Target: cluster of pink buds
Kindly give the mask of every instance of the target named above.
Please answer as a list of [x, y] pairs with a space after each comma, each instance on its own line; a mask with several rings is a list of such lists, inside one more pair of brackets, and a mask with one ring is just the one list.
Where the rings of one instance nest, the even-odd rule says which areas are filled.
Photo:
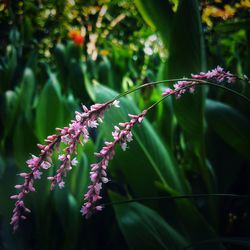
[[[111, 101], [101, 104], [94, 104], [89, 109], [83, 105], [83, 113], [76, 112], [75, 120], [72, 120], [68, 127], [55, 129], [60, 133], [54, 135], [48, 136], [45, 141], [45, 145], [38, 144], [37, 146], [41, 151], [38, 157], [34, 155], [26, 162], [31, 171], [28, 173], [21, 173], [20, 176], [24, 178], [24, 183], [14, 187], [19, 190], [18, 194], [11, 196], [11, 199], [16, 200], [15, 207], [13, 211], [13, 215], [11, 221], [14, 231], [18, 228], [21, 219], [27, 218], [23, 214], [30, 211], [24, 204], [24, 198], [27, 193], [36, 191], [33, 185], [35, 179], [40, 179], [42, 174], [41, 170], [50, 168], [52, 164], [51, 156], [55, 149], [59, 149], [59, 144], [64, 143], [67, 145], [64, 149], [64, 153], [58, 156], [58, 158], [61, 163], [56, 175], [47, 178], [52, 181], [51, 187], [53, 188], [57, 183], [60, 188], [64, 187], [63, 177], [66, 176], [67, 172], [71, 170], [73, 166], [77, 165], [77, 161], [76, 158], [71, 159], [73, 155], [77, 154], [76, 148], [78, 143], [82, 144], [88, 140], [89, 138], [88, 128], [96, 128], [103, 119], [105, 111], [112, 106], [119, 107], [119, 101], [115, 100], [116, 101]], [[81, 140], [81, 135], [83, 139], [83, 143]]]
[[108, 183], [108, 180], [106, 170], [110, 160], [114, 157], [115, 153], [115, 147], [118, 143], [124, 151], [127, 147], [127, 142], [132, 142], [132, 133], [131, 131], [136, 124], [141, 124], [147, 112], [145, 109], [141, 114], [137, 115], [129, 115], [131, 119], [129, 122], [119, 123], [120, 127], [116, 126], [113, 128], [116, 129], [112, 133], [114, 141], [110, 142], [106, 141], [104, 146], [99, 153], [95, 153], [96, 156], [100, 158], [100, 161], [91, 165], [91, 170], [90, 175], [91, 185], [88, 186], [88, 192], [84, 196], [85, 202], [81, 209], [82, 215], [88, 218], [96, 211], [101, 211], [103, 206], [97, 205], [98, 201], [102, 198], [100, 194], [102, 188], [102, 184]]
[[[195, 89], [194, 82], [190, 81], [188, 81], [182, 80], [184, 81], [179, 81], [175, 84], [173, 85], [174, 87], [174, 89], [169, 88], [165, 89], [163, 93], [162, 92], [162, 96], [166, 96], [168, 95], [175, 94], [175, 95], [177, 99], [181, 97], [187, 90], [191, 93], [194, 93]], [[191, 87], [188, 87], [189, 86]]]
[[[198, 74], [194, 75], [194, 74], [191, 75], [194, 80], [214, 80], [220, 83], [221, 82], [225, 80], [229, 83], [233, 83], [237, 80], [237, 76], [234, 75], [229, 72], [226, 72], [222, 67], [218, 66], [216, 68], [206, 73], [202, 72]], [[175, 94], [176, 98], [180, 98], [185, 92], [194, 93], [195, 91], [195, 85], [200, 83], [198, 81], [186, 80], [180, 80], [182, 81], [177, 81], [177, 83], [173, 85], [174, 89], [168, 88], [167, 88], [163, 91], [162, 96], [167, 96], [173, 94]], [[244, 76], [244, 80], [248, 80], [247, 76]]]
[[12, 199], [16, 200], [15, 207], [13, 211], [13, 215], [11, 221], [14, 231], [18, 228], [19, 223], [21, 219], [26, 219], [23, 212], [31, 212], [25, 205], [23, 200], [26, 194], [30, 192], [36, 191], [33, 185], [35, 179], [40, 179], [42, 174], [41, 169], [47, 169], [51, 167], [52, 162], [51, 157], [54, 147], [58, 145], [60, 141], [60, 136], [56, 135], [52, 135], [47, 137], [46, 141], [46, 145], [37, 144], [41, 151], [40, 155], [39, 157], [32, 155], [32, 158], [26, 161], [28, 166], [32, 170], [28, 173], [20, 173], [19, 175], [24, 178], [24, 183], [14, 187], [20, 191], [18, 194], [11, 196], [11, 200]]
[[218, 66], [216, 68], [212, 70], [207, 72], [207, 73], [202, 72], [198, 74], [194, 75], [194, 74], [191, 75], [193, 79], [206, 80], [214, 80], [218, 82], [222, 82], [225, 80], [229, 83], [234, 83], [237, 79], [237, 77], [229, 72], [230, 71], [226, 72], [222, 67]]

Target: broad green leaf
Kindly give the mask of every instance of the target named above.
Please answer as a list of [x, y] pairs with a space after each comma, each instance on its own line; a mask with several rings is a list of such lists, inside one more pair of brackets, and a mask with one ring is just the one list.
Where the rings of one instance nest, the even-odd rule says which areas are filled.
[[[92, 76], [93, 76], [91, 72], [89, 74], [89, 68], [93, 69], [92, 68], [92, 65], [94, 68], [94, 62], [90, 60], [89, 61], [89, 62], [87, 60], [87, 65], [86, 68], [83, 64], [82, 66], [84, 73], [84, 82], [86, 90], [89, 96], [93, 102], [96, 102], [96, 98], [95, 94], [93, 90], [92, 84], [90, 80]], [[89, 66], [88, 64], [89, 63]]]
[[108, 58], [104, 57], [103, 56], [103, 61], [101, 61], [98, 65], [98, 81], [102, 84], [107, 86], [113, 89], [114, 89], [114, 85], [113, 76], [112, 67]]
[[5, 170], [6, 165], [3, 158], [1, 154], [0, 155], [0, 178], [1, 178]]
[[[114, 168], [118, 169], [118, 178], [122, 173], [125, 177], [125, 182], [132, 191], [133, 197], [140, 197], [158, 194], [156, 193], [155, 183], [158, 179], [165, 188], [173, 195], [178, 189], [178, 193], [188, 193], [186, 185], [186, 180], [183, 178], [171, 157], [171, 153], [163, 145], [161, 141], [149, 123], [145, 120], [142, 126], [135, 128], [134, 133], [135, 142], [131, 143], [129, 146], [128, 152], [119, 153], [119, 149], [117, 152], [118, 156], [113, 159], [112, 169], [111, 173], [114, 173]], [[180, 205], [180, 209], [178, 214], [167, 214], [170, 216], [178, 216], [182, 213], [183, 220], [186, 220], [185, 226], [190, 238], [197, 240], [196, 235], [197, 235], [196, 230], [189, 232], [188, 228], [194, 225], [194, 228], [198, 229], [204, 240], [207, 235], [212, 238], [215, 238], [216, 236], [212, 229], [199, 212], [189, 201], [185, 201], [184, 204], [187, 209], [182, 210]], [[105, 139], [109, 139], [108, 134], [112, 129], [111, 127], [121, 121], [128, 121], [127, 113], [140, 113], [133, 104], [132, 100], [128, 98], [121, 99], [121, 110], [111, 110], [106, 113], [105, 124], [105, 129], [106, 133], [101, 136]], [[97, 101], [102, 102], [114, 96], [114, 92], [100, 85], [96, 85], [94, 89], [96, 93]], [[147, 203], [153, 207], [157, 207], [156, 203]], [[192, 219], [196, 218], [196, 222], [192, 225]], [[224, 249], [219, 246], [214, 249]], [[144, 156], [141, 154], [140, 149], [144, 152]], [[154, 170], [150, 175], [149, 169]], [[151, 194], [150, 192], [146, 189], [151, 189]], [[138, 188], [144, 189], [144, 192]], [[145, 155], [147, 160], [144, 160]]]
[[75, 60], [70, 60], [70, 62], [68, 62], [69, 74], [68, 73], [69, 85], [70, 89], [72, 90], [75, 97], [79, 98], [82, 102], [86, 103], [87, 102], [89, 98], [84, 84], [84, 66], [80, 63]]
[[[199, 9], [198, 5], [196, 0], [186, 1], [181, 0], [174, 18], [170, 40], [169, 49], [169, 59], [167, 67], [167, 77], [172, 78], [186, 76], [191, 76], [189, 74], [198, 72], [204, 69], [205, 58], [204, 43], [201, 27]], [[187, 94], [178, 100], [174, 100], [174, 109], [179, 123], [185, 132], [198, 143], [197, 147], [200, 147], [200, 144], [203, 143], [204, 127], [204, 88], [197, 88], [195, 95]]]
[[[169, 52], [169, 58], [166, 65], [167, 71], [166, 78], [172, 78], [184, 76], [188, 76], [192, 73], [200, 72], [205, 66], [205, 57], [204, 42], [202, 34], [199, 9], [198, 4], [196, 0], [184, 1], [186, 0], [180, 0], [177, 10], [170, 15], [166, 9], [162, 7], [158, 9], [156, 14], [154, 10], [160, 6], [159, 2], [163, 4], [169, 1], [149, 1], [151, 5], [148, 9], [148, 1], [140, 1], [139, 11], [143, 13], [147, 8], [147, 16], [154, 24], [154, 25], [161, 35], [164, 43]], [[195, 96], [187, 94], [177, 101], [174, 100], [174, 106], [175, 114], [181, 127], [184, 131], [195, 143], [195, 150], [197, 155], [201, 154], [200, 149], [203, 147], [204, 141], [204, 89], [200, 88], [196, 91]], [[157, 19], [162, 16], [165, 18], [160, 19], [160, 24]], [[161, 34], [168, 34], [167, 38]], [[171, 22], [167, 21], [171, 18]], [[166, 32], [168, 30], [171, 32]]]
[[35, 154], [39, 151], [36, 147], [37, 139], [34, 134], [32, 130], [32, 129], [24, 116], [20, 116], [17, 122], [15, 129], [13, 138], [13, 142], [14, 154], [15, 160], [19, 168], [19, 172], [20, 171], [28, 172], [28, 168], [26, 164], [26, 161], [30, 158], [30, 154]]
[[[207, 220], [205, 216], [200, 212], [192, 201], [187, 198], [181, 199], [173, 199], [172, 202], [169, 198], [168, 202], [164, 203], [166, 207], [165, 212], [167, 216], [172, 219], [175, 226], [179, 221], [181, 232], [182, 234], [192, 242], [197, 242], [208, 239], [218, 240], [218, 236], [214, 230], [211, 225], [211, 221]], [[157, 187], [165, 193], [167, 194], [171, 194], [171, 196], [179, 196], [180, 194], [176, 192], [172, 192], [172, 195], [169, 190], [160, 183], [156, 183]], [[220, 242], [216, 242], [212, 245], [212, 249], [220, 250], [224, 249]], [[203, 248], [203, 250], [210, 250], [211, 245]], [[208, 198], [201, 202], [209, 202]], [[173, 209], [170, 205], [174, 202]], [[177, 222], [174, 220], [177, 219]], [[215, 199], [212, 200], [215, 201]]]
[[[197, 0], [189, 0], [191, 1], [180, 0], [177, 11], [174, 17], [169, 47], [169, 58], [167, 68], [167, 77], [174, 78], [172, 77], [188, 76], [192, 73], [195, 73], [204, 70], [206, 65], [205, 55], [204, 40], [201, 27], [200, 14], [199, 8]], [[198, 87], [194, 95], [187, 93], [177, 100], [173, 97], [174, 109], [177, 120], [190, 144], [193, 152], [189, 157], [196, 159], [191, 162], [192, 168], [201, 173], [201, 179], [204, 184], [206, 192], [214, 192], [215, 188], [215, 181], [209, 164], [207, 164], [205, 152], [205, 115], [204, 111], [205, 99], [205, 87]], [[208, 202], [209, 213], [210, 219], [215, 226], [217, 222], [215, 204], [212, 200]]]
[[68, 61], [74, 58], [75, 59], [79, 62], [80, 58], [81, 58], [81, 54], [82, 50], [81, 46], [79, 46], [70, 41], [71, 42], [68, 42], [66, 47], [67, 55], [67, 61]]
[[155, 30], [159, 32], [165, 41], [168, 43], [171, 30], [171, 27], [173, 19], [173, 13], [170, 1], [166, 0], [149, 0], [145, 1], [141, 0], [135, 0], [135, 3], [142, 16], [147, 23]]
[[59, 43], [59, 44], [56, 45], [54, 52], [55, 62], [57, 67], [58, 73], [58, 77], [61, 83], [64, 87], [66, 90], [68, 87], [68, 74], [67, 59], [67, 55], [66, 50], [64, 45]]
[[250, 146], [250, 134], [249, 130], [250, 126], [250, 121], [245, 116], [235, 109], [226, 104], [216, 101], [209, 99], [206, 103], [206, 112], [208, 120], [208, 123], [216, 132], [223, 140], [236, 150], [247, 159], [250, 160], [249, 150]]
[[36, 132], [37, 136], [41, 142], [49, 135], [54, 133], [56, 127], [59, 127], [63, 125], [63, 105], [62, 98], [59, 91], [60, 91], [60, 87], [55, 80], [51, 78], [46, 84], [44, 87], [38, 100], [38, 103], [36, 109]]
[[8, 45], [6, 51], [7, 60], [6, 64], [5, 77], [3, 80], [3, 83], [6, 87], [6, 89], [9, 89], [11, 85], [14, 75], [17, 65], [17, 52], [15, 47], [11, 45]]
[[[158, 213], [151, 209], [139, 203], [135, 202], [125, 203], [112, 206], [114, 208], [117, 221], [130, 249], [154, 249], [161, 250], [159, 249], [172, 250], [183, 249], [189, 245], [182, 235], [179, 233], [162, 218]], [[125, 199], [117, 194], [110, 192], [110, 197], [113, 202], [122, 201]]]
[[[5, 122], [6, 118], [6, 99], [5, 94], [4, 92], [0, 92], [0, 108], [1, 106], [0, 113], [0, 145], [3, 143], [4, 139], [5, 129], [6, 129], [4, 125], [6, 121]], [[1, 146], [0, 147], [1, 149]]]
[[4, 136], [7, 136], [8, 134], [13, 128], [15, 124], [15, 120], [17, 116], [19, 107], [20, 97], [18, 93], [17, 95], [17, 91], [15, 91], [9, 90], [5, 92], [5, 110], [0, 111], [3, 112], [4, 116], [3, 123], [4, 121]]
[[[193, 242], [195, 242], [208, 239], [213, 239], [218, 240], [218, 235], [216, 235], [215, 230], [211, 227], [212, 222], [207, 219], [208, 217], [203, 216], [198, 210], [192, 202], [185, 200], [181, 200], [181, 199], [176, 201], [176, 213], [180, 222], [184, 227], [184, 230], [188, 236], [189, 239]], [[209, 245], [202, 248], [204, 250], [208, 250], [212, 249], [217, 250], [222, 250], [224, 249], [223, 245], [219, 242], [215, 242], [214, 244]], [[207, 199], [206, 202], [211, 202], [211, 200]]]
[[[166, 78], [178, 78], [182, 76], [188, 76], [192, 73], [195, 73], [204, 70], [206, 62], [205, 57], [204, 41], [201, 26], [199, 6], [197, 0], [192, 0], [188, 1], [184, 0], [180, 0], [178, 6], [177, 11], [171, 14], [164, 8], [157, 9], [157, 13], [156, 15], [155, 10], [159, 4], [158, 1], [150, 1], [151, 8], [147, 8], [148, 4], [148, 1], [140, 1], [141, 6], [137, 9], [143, 13], [147, 10], [147, 16], [154, 24], [154, 25], [161, 35], [165, 46], [168, 50], [169, 56], [166, 66]], [[196, 90], [195, 96], [187, 94], [178, 100], [173, 99], [174, 112], [178, 122], [183, 131], [190, 142], [190, 147], [192, 148], [193, 156], [198, 164], [192, 164], [193, 168], [201, 172], [202, 178], [208, 192], [213, 192], [214, 188], [214, 179], [209, 167], [206, 163], [205, 158], [205, 137], [205, 122], [204, 109], [205, 91], [203, 87]], [[214, 223], [216, 223], [214, 203], [210, 202], [209, 206]], [[160, 24], [158, 21], [158, 17], [162, 17], [166, 17], [160, 19]], [[164, 126], [172, 126], [172, 124], [167, 124]], [[161, 1], [161, 3], [165, 3], [169, 1]]]
[[[68, 232], [71, 236], [64, 239], [64, 244], [68, 247], [75, 244], [77, 233], [79, 229], [80, 217], [80, 212], [79, 214], [80, 209], [77, 205], [77, 202], [73, 195], [69, 192], [68, 188], [61, 189], [63, 190], [57, 189], [56, 190], [55, 189], [53, 198], [55, 203], [55, 208], [60, 220], [60, 222], [63, 228], [62, 228], [64, 233]], [[65, 249], [67, 249], [66, 246]]]
[[34, 96], [35, 86], [35, 79], [33, 71], [29, 68], [26, 68], [24, 72], [23, 78], [22, 80], [20, 93], [21, 103], [22, 108], [25, 114], [25, 116], [28, 122], [30, 123], [32, 118], [32, 109]]
[[[134, 129], [134, 136], [136, 141], [143, 152], [147, 160], [160, 180], [164, 183], [182, 193], [186, 190], [185, 181], [180, 175], [180, 171], [174, 162], [171, 153], [163, 144], [161, 140], [155, 131], [147, 120], [143, 121], [143, 125]], [[108, 127], [107, 125], [107, 121], [105, 127], [109, 130], [106, 130], [110, 135], [113, 130], [113, 125], [129, 120], [128, 114], [139, 114], [140, 112], [133, 103], [132, 99], [124, 98], [121, 101], [121, 109], [112, 111], [108, 117]], [[95, 91], [96, 97], [97, 102], [103, 102], [108, 100], [116, 96], [115, 92], [101, 85], [96, 84], [93, 90]]]

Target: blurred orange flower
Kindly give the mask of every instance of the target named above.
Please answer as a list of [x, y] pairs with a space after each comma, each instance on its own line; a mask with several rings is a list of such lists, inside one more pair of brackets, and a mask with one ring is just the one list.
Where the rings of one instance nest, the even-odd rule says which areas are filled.
[[70, 31], [69, 31], [68, 35], [72, 40], [75, 44], [80, 46], [81, 45], [84, 43], [84, 36], [82, 36], [80, 30], [72, 30]]

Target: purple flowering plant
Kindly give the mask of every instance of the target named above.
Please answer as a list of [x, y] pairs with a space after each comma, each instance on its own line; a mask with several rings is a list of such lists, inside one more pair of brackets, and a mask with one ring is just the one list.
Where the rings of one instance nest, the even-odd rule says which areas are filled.
[[[115, 155], [116, 146], [120, 146], [124, 152], [127, 148], [127, 144], [133, 140], [133, 130], [136, 125], [140, 125], [145, 118], [148, 112], [167, 97], [173, 95], [178, 99], [187, 92], [193, 94], [197, 86], [202, 85], [207, 85], [224, 89], [239, 95], [248, 101], [249, 99], [233, 90], [226, 87], [223, 83], [233, 84], [238, 80], [243, 80], [250, 83], [247, 76], [239, 77], [225, 70], [219, 66], [205, 73], [192, 74], [191, 78], [175, 79], [167, 80], [144, 84], [134, 88], [104, 103], [92, 105], [88, 108], [82, 104], [82, 112], [75, 112], [75, 119], [71, 121], [67, 127], [61, 128], [56, 128], [57, 133], [49, 136], [45, 139], [45, 143], [37, 145], [41, 153], [37, 156], [33, 155], [26, 162], [30, 172], [18, 174], [24, 179], [24, 183], [14, 186], [19, 192], [11, 197], [15, 202], [11, 222], [14, 232], [19, 227], [20, 221], [26, 219], [26, 213], [30, 213], [30, 209], [26, 205], [24, 200], [27, 194], [31, 192], [35, 192], [34, 182], [42, 177], [43, 172], [54, 166], [52, 156], [55, 152], [59, 152], [58, 159], [60, 163], [54, 175], [47, 178], [51, 183], [51, 190], [56, 187], [63, 188], [65, 184], [67, 174], [72, 168], [78, 164], [76, 157], [78, 144], [84, 145], [90, 138], [89, 129], [97, 128], [99, 124], [103, 122], [105, 112], [112, 108], [120, 108], [119, 99], [124, 96], [139, 89], [158, 84], [168, 82], [174, 82], [173, 87], [166, 88], [162, 93], [162, 98], [149, 107], [145, 109], [139, 114], [129, 114], [130, 120], [114, 126], [114, 130], [112, 133], [113, 141], [104, 141], [104, 145], [99, 152], [95, 153], [99, 160], [91, 165], [91, 169], [89, 175], [90, 183], [88, 187], [88, 191], [84, 195], [84, 201], [81, 210], [82, 215], [88, 218], [96, 211], [101, 211], [104, 207], [101, 202], [102, 198], [102, 188], [109, 180], [107, 174], [107, 169], [110, 161]], [[64, 147], [60, 153], [62, 143]]]

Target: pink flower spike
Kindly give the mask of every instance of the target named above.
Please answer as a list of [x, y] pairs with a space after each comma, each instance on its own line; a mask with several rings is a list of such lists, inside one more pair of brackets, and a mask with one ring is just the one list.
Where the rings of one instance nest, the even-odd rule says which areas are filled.
[[23, 185], [15, 185], [16, 190], [17, 189], [19, 189], [23, 188]]
[[98, 211], [102, 211], [103, 207], [104, 206], [96, 206], [96, 210]]
[[59, 155], [58, 158], [60, 161], [64, 161], [66, 158], [67, 157], [63, 154], [61, 155]]
[[42, 172], [41, 172], [37, 170], [33, 172], [34, 179], [40, 179], [42, 174]]
[[65, 183], [66, 182], [62, 181], [58, 184], [60, 189], [64, 188], [65, 184]]
[[94, 154], [101, 158], [98, 163], [91, 164], [90, 181], [91, 179], [92, 184], [88, 186], [88, 192], [84, 196], [84, 200], [85, 202], [81, 210], [82, 215], [88, 218], [96, 211], [101, 211], [103, 207], [96, 203], [102, 198], [100, 194], [102, 187], [102, 183], [106, 184], [109, 180], [107, 177], [106, 169], [108, 165], [110, 160], [114, 157], [115, 153], [115, 146], [119, 144], [124, 151], [127, 147], [127, 142], [132, 141], [132, 133], [131, 131], [135, 124], [140, 124], [143, 120], [143, 119], [147, 112], [147, 109], [139, 115], [129, 115], [131, 119], [129, 122], [123, 123], [119, 123], [119, 126], [124, 128], [120, 129], [119, 127], [115, 126], [114, 130], [115, 129], [112, 133], [114, 140], [113, 142], [104, 142], [105, 146], [101, 149], [99, 153]]
[[9, 199], [18, 199], [18, 195], [13, 195], [9, 197], [11, 198]]
[[139, 123], [143, 123], [142, 122], [144, 118], [145, 117], [139, 117], [138, 120]]
[[162, 94], [162, 96], [166, 96], [172, 94], [173, 92], [174, 91], [170, 88], [167, 88], [167, 90], [166, 88]]
[[73, 166], [76, 166], [78, 163], [77, 159], [75, 157], [71, 162], [72, 167]]
[[32, 155], [32, 158], [26, 161], [26, 163], [30, 166], [36, 166], [38, 163], [40, 159], [41, 158], [34, 156], [36, 155]]
[[26, 178], [30, 175], [26, 173], [20, 173], [19, 176]]
[[41, 149], [44, 149], [45, 147], [45, 145], [39, 144], [37, 144], [37, 147]]
[[104, 177], [101, 178], [101, 179], [104, 184], [105, 182], [105, 184], [109, 182], [108, 178]]
[[225, 80], [227, 80], [228, 83], [234, 83], [237, 79], [237, 77], [229, 72], [226, 72], [222, 67], [218, 66], [216, 68], [212, 70], [207, 72], [207, 73], [202, 72], [198, 74], [194, 75], [194, 74], [191, 75], [193, 79], [204, 80], [208, 80], [210, 79], [215, 80], [218, 82], [222, 82]]
[[97, 121], [88, 121], [88, 127], [93, 128], [97, 128], [98, 124]]
[[47, 169], [51, 167], [51, 164], [49, 162], [45, 161], [44, 160], [41, 164], [41, 166], [43, 169]]
[[123, 151], [126, 151], [127, 147], [127, 143], [123, 142], [125, 143], [121, 143], [121, 147]]

